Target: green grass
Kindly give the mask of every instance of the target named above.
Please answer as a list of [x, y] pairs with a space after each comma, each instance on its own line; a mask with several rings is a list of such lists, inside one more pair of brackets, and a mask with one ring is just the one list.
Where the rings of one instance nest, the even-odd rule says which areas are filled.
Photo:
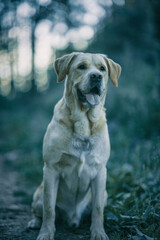
[[[144, 142], [134, 148], [130, 149], [129, 153], [124, 156], [125, 159], [120, 159], [118, 164], [114, 159], [112, 163], [112, 156], [109, 164], [109, 168], [108, 185], [107, 183], [109, 196], [108, 205], [105, 211], [106, 226], [111, 232], [112, 239], [121, 239], [117, 237], [118, 235], [123, 239], [128, 239], [129, 235], [131, 237], [129, 239], [150, 239], [149, 236], [153, 239], [160, 239], [160, 181], [159, 158], [160, 141], [158, 139], [154, 139], [151, 144]], [[122, 157], [121, 153], [118, 155], [118, 148], [115, 154]]]

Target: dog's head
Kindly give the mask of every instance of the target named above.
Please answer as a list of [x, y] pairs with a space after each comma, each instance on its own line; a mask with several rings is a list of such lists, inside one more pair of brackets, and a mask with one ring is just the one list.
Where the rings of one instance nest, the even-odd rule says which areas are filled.
[[116, 63], [102, 54], [96, 54], [82, 53], [74, 52], [76, 53], [69, 54], [55, 60], [55, 70], [57, 74], [58, 78], [58, 82], [60, 82], [68, 76], [67, 83], [67, 90], [69, 94], [73, 94], [84, 106], [89, 107], [94, 107], [100, 103], [102, 98], [106, 93], [107, 89], [108, 77], [109, 77], [114, 85], [118, 87], [118, 79], [120, 75], [121, 71], [120, 65]]

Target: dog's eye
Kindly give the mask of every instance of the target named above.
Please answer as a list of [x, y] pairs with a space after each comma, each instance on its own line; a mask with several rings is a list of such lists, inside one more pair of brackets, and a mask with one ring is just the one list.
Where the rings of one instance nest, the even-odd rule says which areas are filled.
[[82, 64], [78, 66], [78, 69], [83, 70], [85, 70], [87, 68], [86, 65]]
[[104, 66], [100, 66], [100, 70], [102, 71], [106, 71], [105, 67]]

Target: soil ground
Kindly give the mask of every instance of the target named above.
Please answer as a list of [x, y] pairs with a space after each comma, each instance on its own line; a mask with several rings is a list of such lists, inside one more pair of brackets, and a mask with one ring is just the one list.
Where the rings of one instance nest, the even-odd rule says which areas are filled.
[[[35, 240], [38, 234], [38, 230], [33, 230], [27, 229], [27, 224], [31, 217], [31, 206], [25, 203], [24, 199], [30, 190], [26, 189], [25, 185], [19, 175], [18, 172], [13, 169], [6, 161], [4, 156], [0, 154], [0, 183], [1, 181], [0, 190], [0, 240], [14, 240], [18, 239], [29, 240]], [[56, 233], [55, 240], [80, 240], [89, 239], [89, 224], [87, 227], [84, 223], [79, 229], [74, 230], [69, 228], [64, 224], [58, 223], [56, 227], [57, 229]]]

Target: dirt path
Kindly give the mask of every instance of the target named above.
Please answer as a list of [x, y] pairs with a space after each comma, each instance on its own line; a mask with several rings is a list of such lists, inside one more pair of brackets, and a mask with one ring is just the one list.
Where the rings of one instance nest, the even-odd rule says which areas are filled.
[[26, 225], [31, 216], [29, 207], [26, 205], [21, 203], [22, 199], [22, 197], [17, 194], [16, 193], [20, 192], [22, 183], [19, 178], [18, 174], [9, 167], [8, 169], [7, 164], [6, 162], [5, 164], [5, 158], [2, 156], [0, 156], [0, 211], [0, 239], [3, 240], [25, 239], [36, 239], [37, 232], [36, 231], [32, 232], [28, 232], [28, 230], [26, 230]]
[[[26, 240], [35, 240], [38, 234], [38, 230], [28, 230], [26, 227], [28, 222], [31, 218], [30, 205], [23, 203], [23, 195], [27, 196], [28, 189], [25, 189], [24, 184], [18, 173], [11, 168], [6, 161], [4, 156], [0, 154], [0, 240], [13, 240], [17, 239]], [[57, 231], [56, 233], [55, 240], [89, 240], [89, 226], [83, 225], [77, 230], [70, 229], [64, 225], [59, 223], [57, 227]]]

